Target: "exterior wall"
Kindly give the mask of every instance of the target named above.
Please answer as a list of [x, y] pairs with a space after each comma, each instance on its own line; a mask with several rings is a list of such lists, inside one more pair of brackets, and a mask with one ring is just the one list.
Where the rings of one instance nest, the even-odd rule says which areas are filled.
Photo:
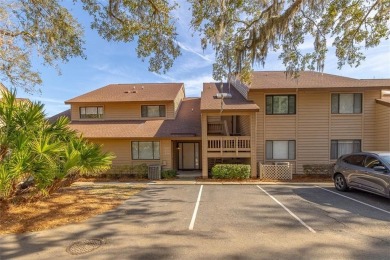
[[[173, 169], [173, 164], [172, 149], [171, 140], [158, 140], [132, 139], [134, 140], [126, 139], [90, 139], [93, 143], [103, 144], [103, 151], [114, 153], [116, 157], [113, 161], [113, 165], [136, 165], [140, 164], [145, 163], [149, 165], [158, 164], [162, 165], [163, 168], [168, 169]], [[131, 141], [160, 141], [160, 160], [132, 160], [131, 149]]]
[[382, 151], [390, 151], [390, 107], [379, 104], [375, 104], [376, 109], [375, 122], [376, 130], [375, 134], [376, 136], [376, 140], [375, 150]]
[[[141, 105], [166, 105], [166, 119], [175, 119], [174, 102], [133, 102], [131, 103], [79, 103], [71, 105], [71, 119], [74, 121], [84, 120], [82, 121], [101, 120], [149, 120], [154, 118], [141, 118]], [[103, 106], [104, 112], [103, 119], [80, 119], [80, 115], [79, 108], [85, 106]]]
[[251, 127], [250, 120], [250, 116], [239, 116], [238, 119], [238, 123], [239, 131], [242, 136], [248, 136], [250, 135]]
[[[251, 165], [251, 176], [256, 178], [257, 174], [257, 154], [256, 143], [257, 123], [256, 112], [234, 112], [230, 111], [228, 112], [219, 113], [217, 112], [203, 112], [201, 116], [202, 128], [202, 177], [207, 179], [208, 175], [208, 158], [248, 158], [247, 160]], [[206, 123], [219, 120], [229, 119], [228, 125], [231, 125], [232, 116], [237, 116], [240, 118], [239, 125], [241, 127], [241, 136], [250, 136], [250, 151], [242, 152], [234, 153], [236, 152], [223, 152], [219, 153], [212, 152], [208, 152], [208, 135], [207, 130], [208, 124]], [[229, 136], [225, 136], [225, 138], [232, 138], [232, 140], [240, 137]]]
[[[329, 164], [335, 161], [330, 159], [330, 140], [335, 139], [362, 139], [362, 150], [375, 150], [378, 142], [376, 139], [377, 131], [376, 116], [386, 117], [382, 112], [378, 112], [378, 105], [374, 100], [381, 97], [381, 90], [348, 91], [332, 89], [318, 90], [313, 89], [307, 90], [302, 89], [298, 90], [273, 90], [253, 91], [249, 93], [248, 99], [252, 100], [260, 107], [260, 111], [257, 115], [257, 132], [256, 137], [257, 157], [257, 161], [263, 163], [271, 163], [274, 161], [266, 161], [265, 154], [265, 144], [266, 140], [296, 140], [296, 160], [281, 160], [292, 162], [295, 166], [295, 173], [299, 174], [303, 174], [303, 165], [308, 164]], [[363, 110], [362, 114], [351, 114], [349, 115], [331, 114], [331, 93], [363, 93]], [[265, 115], [265, 96], [273, 94], [296, 94], [296, 115]], [[389, 135], [388, 128], [384, 128], [381, 133], [381, 136]]]
[[185, 95], [184, 86], [182, 86], [182, 88], [180, 90], [173, 103], [174, 116], [175, 118], [179, 110], [181, 102], [184, 99]]

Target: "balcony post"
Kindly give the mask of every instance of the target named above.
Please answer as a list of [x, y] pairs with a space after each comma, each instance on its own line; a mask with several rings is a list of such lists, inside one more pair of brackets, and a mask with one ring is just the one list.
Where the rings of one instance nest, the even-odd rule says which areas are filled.
[[207, 126], [207, 114], [206, 116], [203, 112], [201, 115], [201, 119], [202, 139], [202, 178], [208, 178], [208, 145]]

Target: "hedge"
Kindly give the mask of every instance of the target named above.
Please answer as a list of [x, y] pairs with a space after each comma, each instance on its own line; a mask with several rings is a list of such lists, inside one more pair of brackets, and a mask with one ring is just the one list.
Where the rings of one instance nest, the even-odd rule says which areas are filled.
[[112, 165], [111, 169], [104, 173], [102, 177], [105, 175], [105, 177], [113, 178], [128, 177], [132, 177], [140, 179], [147, 179], [148, 177], [148, 165], [144, 163], [143, 164], [135, 165]]
[[162, 180], [163, 179], [171, 179], [176, 178], [177, 174], [177, 171], [176, 170], [168, 169], [167, 170], [163, 170], [161, 173]]
[[211, 170], [211, 172], [212, 178], [217, 179], [246, 179], [250, 177], [251, 169], [250, 170], [250, 165], [236, 164], [216, 164]]

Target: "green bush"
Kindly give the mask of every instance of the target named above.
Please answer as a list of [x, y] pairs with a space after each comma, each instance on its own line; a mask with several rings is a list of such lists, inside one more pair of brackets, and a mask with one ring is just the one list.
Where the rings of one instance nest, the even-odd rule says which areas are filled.
[[246, 179], [250, 177], [250, 165], [234, 164], [216, 164], [211, 170], [211, 172], [212, 178], [217, 179]]
[[133, 166], [133, 175], [134, 173], [136, 177], [139, 178], [145, 179], [148, 178], [148, 165], [144, 163], [142, 164], [141, 164]]
[[162, 180], [163, 179], [171, 179], [176, 178], [177, 175], [177, 171], [172, 169], [166, 169], [168, 170], [163, 170], [161, 173]]
[[143, 163], [144, 164], [134, 165], [135, 166], [127, 165], [112, 165], [111, 167], [108, 171], [101, 175], [102, 177], [113, 178], [129, 177], [142, 179], [146, 179], [148, 174], [148, 168], [147, 164]]

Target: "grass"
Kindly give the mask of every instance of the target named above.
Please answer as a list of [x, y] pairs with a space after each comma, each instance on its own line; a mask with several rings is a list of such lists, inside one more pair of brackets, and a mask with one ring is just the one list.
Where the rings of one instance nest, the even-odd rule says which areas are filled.
[[116, 207], [121, 204], [131, 196], [135, 195], [143, 189], [145, 185], [133, 185], [113, 184], [107, 185], [89, 184], [91, 185], [76, 186], [76, 185], [62, 189], [58, 192], [49, 197], [37, 202], [29, 203], [0, 205], [0, 234], [15, 234], [43, 230], [74, 223], [82, 222], [96, 215], [101, 214]]

